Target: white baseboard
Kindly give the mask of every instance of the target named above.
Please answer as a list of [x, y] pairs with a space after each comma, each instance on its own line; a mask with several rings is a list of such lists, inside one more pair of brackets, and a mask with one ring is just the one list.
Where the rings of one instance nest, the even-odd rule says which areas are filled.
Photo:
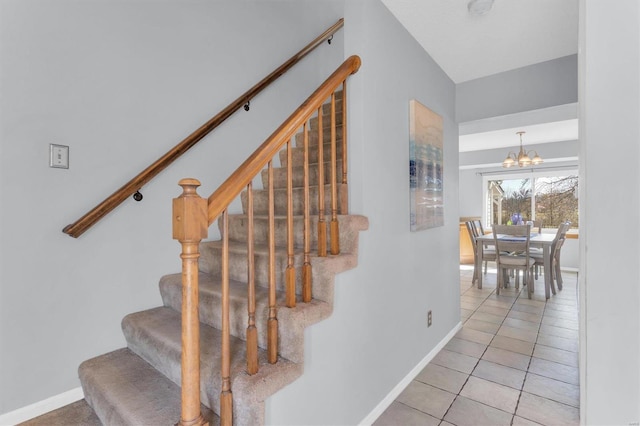
[[428, 353], [390, 392], [359, 424], [359, 426], [370, 426], [392, 403], [422, 370], [455, 335], [462, 327], [462, 323], [460, 321], [438, 344], [435, 348]]
[[2, 415], [0, 415], [0, 426], [6, 426], [15, 425], [39, 416], [48, 412], [85, 398], [81, 387], [76, 388], [71, 390], [54, 396], [27, 406]]

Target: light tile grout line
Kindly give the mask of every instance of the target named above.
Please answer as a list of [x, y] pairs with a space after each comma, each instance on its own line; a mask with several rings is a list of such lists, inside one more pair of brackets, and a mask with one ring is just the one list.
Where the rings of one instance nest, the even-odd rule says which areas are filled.
[[[540, 331], [542, 326], [542, 321], [548, 308], [548, 303], [550, 299], [545, 298], [544, 303], [544, 308], [541, 315], [541, 320], [538, 326], [538, 330], [536, 336], [536, 340], [534, 344], [533, 350], [528, 363], [527, 369], [520, 392], [512, 420], [512, 426], [519, 406], [520, 400], [524, 391], [524, 387], [530, 374], [536, 374], [529, 371], [534, 357], [535, 348], [538, 344], [538, 340], [540, 335]], [[537, 396], [569, 407], [573, 407], [571, 405], [562, 403], [562, 402], [553, 400], [539, 395], [535, 395]], [[522, 295], [521, 291], [516, 300], [517, 301]], [[522, 417], [531, 421], [535, 421], [532, 419], [527, 419], [526, 417]], [[546, 346], [545, 344], [540, 346]], [[553, 349], [559, 349], [558, 347]]]
[[[495, 333], [489, 333], [494, 335], [493, 336], [487, 345], [485, 349], [478, 359], [470, 373], [468, 375], [465, 381], [447, 409], [440, 419], [419, 409], [406, 404], [402, 402], [396, 400], [394, 401], [412, 409], [416, 411], [427, 415], [436, 419], [440, 421], [439, 424], [442, 425], [445, 421], [444, 419], [451, 409], [453, 405], [460, 395], [460, 393], [470, 378], [477, 367], [480, 361], [495, 338], [500, 328], [504, 323], [504, 321], [508, 318], [510, 313], [514, 310], [513, 307], [523, 295], [523, 292], [525, 289], [523, 284], [518, 291], [516, 296], [512, 303], [511, 303], [507, 313], [500, 324], [500, 326]], [[536, 336], [536, 340], [533, 344], [534, 346], [526, 369], [528, 370], [524, 371], [525, 377], [520, 387], [519, 392], [518, 399], [513, 413], [510, 413], [499, 408], [494, 407], [472, 399], [472, 401], [490, 408], [495, 409], [507, 414], [511, 414], [511, 425], [513, 425], [517, 411], [522, 395], [524, 391], [524, 386], [526, 382], [527, 377], [529, 373], [529, 369], [533, 360], [532, 360], [536, 345], [538, 345], [538, 340], [546, 311], [548, 307], [548, 302], [552, 299], [544, 299], [544, 308], [541, 314], [540, 322], [538, 324], [538, 330]], [[463, 325], [478, 311], [491, 296], [495, 294], [496, 290], [494, 288], [484, 297], [482, 302], [476, 307], [468, 317], [464, 318]], [[579, 408], [557, 401], [537, 395], [535, 396], [551, 401], [555, 403], [564, 405], [568, 407], [575, 408]], [[471, 289], [475, 288], [475, 284], [470, 281], [468, 286], [465, 290], [461, 292], [461, 297]], [[440, 388], [436, 386], [425, 383], [426, 384], [440, 390], [451, 393], [445, 389]], [[549, 347], [554, 349], [563, 350], [563, 349], [553, 347], [549, 346]], [[543, 358], [538, 358], [549, 362], [553, 362], [555, 361], [546, 360]], [[461, 274], [461, 278], [466, 278], [470, 279], [470, 277], [466, 277]], [[525, 319], [520, 319], [521, 321], [532, 322]], [[484, 379], [490, 382], [500, 384], [487, 379]], [[562, 365], [566, 365], [568, 364], [559, 363], [555, 363]], [[531, 299], [529, 300], [539, 301], [538, 299]], [[533, 421], [524, 417], [523, 418], [528, 420]], [[556, 327], [563, 328], [567, 328], [558, 326]], [[450, 368], [448, 367], [441, 366], [444, 368]], [[515, 387], [511, 389], [517, 390]], [[517, 311], [520, 312], [527, 312], [525, 311]], [[564, 383], [569, 383], [567, 382], [561, 381]], [[565, 352], [571, 352], [570, 350]], [[450, 370], [458, 371], [454, 369]], [[470, 274], [464, 274], [467, 275], [472, 275]], [[517, 339], [513, 338], [516, 340], [521, 340]], [[547, 345], [540, 345], [543, 346]]]
[[[533, 349], [531, 354], [529, 357], [529, 362], [527, 366], [527, 370], [525, 372], [525, 377], [520, 388], [517, 403], [512, 414], [498, 408], [489, 406], [478, 401], [473, 401], [492, 408], [497, 409], [506, 413], [511, 414], [511, 425], [513, 425], [523, 391], [529, 372], [530, 367], [533, 360], [533, 353], [537, 344], [544, 316], [547, 309], [547, 304], [549, 300], [545, 298], [544, 303], [544, 308], [540, 316], [540, 321], [538, 324], [538, 329], [536, 333], [536, 340], [533, 344]], [[480, 361], [495, 338], [500, 328], [499, 327], [497, 332], [493, 333], [493, 337], [487, 345], [485, 349], [467, 378], [456, 396], [443, 416], [441, 423], [444, 422], [444, 418], [448, 413], [462, 391], [478, 365]], [[501, 328], [502, 325], [513, 309], [513, 307], [522, 296], [524, 289], [524, 283], [518, 290], [517, 296], [511, 304], [508, 312], [500, 325]], [[473, 312], [464, 322], [466, 323], [491, 296], [497, 292], [494, 290], [485, 297], [483, 301]], [[572, 407], [572, 406], [561, 402], [542, 397], [538, 395], [540, 397], [554, 402]], [[471, 285], [464, 293], [475, 287], [474, 286], [473, 282]], [[527, 299], [528, 300], [540, 300], [534, 299]], [[531, 322], [532, 321], [522, 320], [523, 321]], [[526, 419], [532, 421], [531, 419]]]
[[[497, 331], [496, 331], [491, 339], [478, 359], [478, 360], [464, 382], [460, 389], [443, 415], [440, 424], [441, 424], [445, 421], [444, 419], [457, 399], [469, 380], [484, 355], [497, 335]], [[485, 297], [483, 301], [464, 322], [466, 323], [491, 296], [496, 293], [496, 290], [493, 290]], [[472, 400], [473, 401], [504, 412], [504, 411], [497, 408], [493, 407], [478, 401]], [[509, 313], [514, 303], [515, 303], [519, 296], [516, 296], [509, 309]], [[500, 324], [500, 326], [498, 329], [502, 326], [507, 317], [508, 313], [507, 313]], [[509, 413], [507, 414], [511, 414], [511, 426], [515, 415], [515, 411], [513, 414]], [[471, 287], [465, 291], [465, 293], [470, 290], [474, 285], [472, 281]], [[520, 288], [519, 293], [522, 291]]]
[[[524, 386], [529, 378], [529, 374], [536, 374], [534, 373], [530, 373], [529, 370], [534, 357], [532, 351], [532, 355], [530, 358], [525, 377], [519, 397], [516, 406], [516, 412], [519, 405], [520, 399], [524, 390]], [[547, 310], [547, 306], [549, 299], [545, 299], [545, 307], [542, 313], [541, 321], [539, 327], [538, 332], [536, 336], [536, 341], [534, 344], [534, 353], [536, 347], [540, 333], [540, 330], [542, 326], [542, 320]], [[540, 395], [531, 394], [544, 399], [555, 402], [555, 403], [564, 405], [568, 407], [579, 408], [562, 402], [550, 399]], [[533, 422], [535, 420], [524, 417], [522, 417]], [[552, 348], [554, 348], [546, 345], [540, 345], [545, 346]], [[568, 383], [563, 381], [558, 380], [563, 383]], [[559, 349], [558, 347], [553, 349]], [[556, 380], [558, 379], [551, 379]], [[514, 415], [515, 418], [515, 412]]]
[[[540, 322], [538, 325], [538, 329], [536, 335], [536, 340], [533, 346], [531, 356], [529, 357], [529, 361], [521, 387], [515, 407], [511, 424], [513, 426], [515, 418], [523, 392], [525, 384], [526, 383], [533, 358], [533, 353], [535, 352], [535, 348], [537, 343], [542, 325], [542, 321], [544, 317], [544, 313], [546, 310], [547, 303], [547, 299], [545, 297], [544, 306], [545, 306], [543, 310], [540, 318]], [[532, 419], [526, 419], [532, 421]]]

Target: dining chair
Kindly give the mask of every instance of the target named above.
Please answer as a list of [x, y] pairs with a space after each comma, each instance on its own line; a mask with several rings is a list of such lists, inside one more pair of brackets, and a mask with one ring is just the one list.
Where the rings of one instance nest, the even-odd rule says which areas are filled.
[[[534, 286], [533, 274], [533, 270], [535, 263], [535, 259], [530, 256], [530, 239], [531, 225], [503, 225], [493, 224], [493, 231], [495, 246], [497, 252], [496, 261], [498, 274], [497, 275], [497, 288], [496, 292], [499, 296], [501, 287], [506, 281], [506, 275], [509, 270], [513, 270], [518, 274], [521, 270], [523, 274], [523, 285], [527, 285], [528, 297], [531, 298]], [[516, 276], [516, 289], [519, 289], [518, 280]]]
[[562, 286], [563, 282], [562, 278], [561, 271], [560, 259], [561, 249], [566, 240], [566, 235], [571, 226], [571, 221], [567, 221], [563, 223], [564, 228], [562, 233], [556, 244], [552, 249], [551, 259], [552, 263], [552, 269], [553, 277], [556, 281], [559, 290], [562, 290]]
[[560, 259], [560, 255], [561, 249], [563, 245], [566, 240], [566, 234], [557, 242], [552, 259], [552, 266], [553, 276], [555, 279], [557, 284], [558, 290], [563, 290], [563, 282], [561, 272]]
[[[484, 250], [483, 259], [485, 260], [484, 265], [484, 274], [487, 275], [487, 269], [488, 261], [495, 261], [495, 247], [490, 244], [484, 244], [483, 248]], [[477, 238], [477, 236], [486, 235], [481, 220], [475, 220], [470, 222], [475, 228], [475, 234]]]
[[[532, 231], [535, 229], [538, 234], [542, 234], [542, 229], [543, 221], [541, 220], [533, 220], [535, 221], [531, 221], [532, 227]], [[529, 252], [533, 255], [537, 253], [541, 254], [542, 256], [543, 250], [540, 248], [532, 247]], [[540, 269], [539, 265], [537, 263], [534, 267], [534, 276], [535, 280], [537, 280], [539, 275]]]
[[[538, 234], [542, 234], [542, 230], [543, 220], [533, 220], [532, 223], [532, 229], [536, 229]], [[542, 257], [543, 253], [543, 248], [530, 248], [531, 255], [535, 257], [537, 256]], [[536, 281], [539, 277], [540, 269], [541, 265], [537, 263], [534, 267], [534, 277]]]
[[480, 236], [484, 234], [484, 229], [481, 220], [473, 220], [472, 223], [476, 228]]
[[[474, 259], [474, 269], [472, 281], [472, 284], [476, 282], [478, 277], [478, 273], [482, 273], [482, 266], [481, 264], [479, 272], [476, 268], [477, 261], [479, 254], [476, 240], [479, 235], [478, 228], [474, 225], [473, 221], [468, 221], [464, 223], [466, 225], [473, 249]], [[485, 275], [486, 273], [486, 265], [488, 261], [495, 261], [495, 251], [492, 247], [485, 246], [483, 249], [483, 260], [485, 260]]]
[[[554, 280], [558, 283], [558, 290], [562, 290], [562, 278], [560, 268], [560, 252], [565, 240], [567, 231], [569, 230], [571, 223], [570, 221], [565, 221], [559, 225], [555, 236], [550, 248], [549, 253], [550, 256], [551, 280], [548, 284], [549, 284], [552, 294], [556, 295], [556, 290]], [[535, 277], [537, 280], [538, 274], [537, 268], [544, 266], [544, 259], [542, 251], [535, 251], [531, 250], [530, 254], [535, 260]]]
[[474, 267], [473, 271], [472, 284], [475, 284], [478, 278], [477, 263], [478, 254], [476, 244], [476, 232], [471, 221], [466, 221], [465, 224], [471, 243], [473, 250], [473, 263]]
[[534, 219], [532, 228], [535, 229], [538, 234], [542, 233], [543, 221], [541, 220], [535, 220]]

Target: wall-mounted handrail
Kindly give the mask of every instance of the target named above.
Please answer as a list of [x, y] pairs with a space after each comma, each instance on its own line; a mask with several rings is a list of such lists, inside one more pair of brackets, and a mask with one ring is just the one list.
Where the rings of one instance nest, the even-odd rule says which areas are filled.
[[301, 50], [264, 78], [165, 154], [96, 206], [75, 222], [65, 227], [62, 231], [76, 239], [97, 222], [145, 185], [208, 134], [222, 123], [235, 112], [246, 105], [254, 97], [322, 43], [327, 40], [344, 25], [344, 20], [340, 19], [333, 25]]

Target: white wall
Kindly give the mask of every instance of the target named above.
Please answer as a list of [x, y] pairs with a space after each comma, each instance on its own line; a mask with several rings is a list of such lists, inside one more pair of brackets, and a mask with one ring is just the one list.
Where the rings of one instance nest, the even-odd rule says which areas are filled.
[[468, 170], [459, 170], [459, 191], [460, 213], [460, 217], [482, 217], [484, 201], [483, 197], [482, 176], [474, 169]]
[[[638, 424], [640, 419], [640, 295], [638, 261], [640, 249], [640, 233], [637, 218], [639, 207], [638, 188], [640, 184], [640, 170], [637, 166], [640, 157], [640, 4], [635, 0], [604, 2], [597, 0], [581, 0], [580, 68], [581, 206], [581, 272], [580, 289], [582, 310], [581, 315], [581, 421], [585, 424]], [[621, 166], [618, 160], [620, 152], [633, 167]]]
[[[178, 179], [193, 176], [203, 181], [202, 195], [210, 194], [343, 59], [343, 32], [338, 32], [332, 45], [323, 45], [265, 93], [252, 101], [250, 113], [240, 112], [143, 190], [144, 199], [140, 204], [130, 200], [77, 240], [62, 234], [61, 229], [79, 217], [342, 17], [342, 2], [285, 1], [273, 2], [145, 1], [3, 0], [0, 4], [0, 242], [0, 414], [78, 387], [77, 366], [84, 360], [125, 345], [119, 325], [123, 315], [161, 304], [157, 283], [162, 274], [179, 272], [179, 244], [171, 239], [170, 200], [179, 194]], [[49, 143], [70, 145], [70, 170], [48, 168]]]
[[[370, 229], [362, 233], [358, 268], [336, 277], [336, 309], [331, 317], [308, 330], [306, 336], [305, 375], [269, 400], [267, 420], [268, 424], [297, 425], [357, 424], [386, 396], [388, 392], [459, 323], [458, 214], [457, 126], [454, 117], [454, 85], [379, 0], [347, 1], [345, 13], [345, 55], [357, 54], [362, 56], [362, 68], [349, 82], [351, 211], [369, 216]], [[444, 117], [446, 215], [444, 227], [413, 233], [409, 232], [409, 195], [408, 174], [409, 152], [409, 100], [414, 98]], [[428, 309], [433, 310], [434, 325], [427, 329], [426, 318]]]

